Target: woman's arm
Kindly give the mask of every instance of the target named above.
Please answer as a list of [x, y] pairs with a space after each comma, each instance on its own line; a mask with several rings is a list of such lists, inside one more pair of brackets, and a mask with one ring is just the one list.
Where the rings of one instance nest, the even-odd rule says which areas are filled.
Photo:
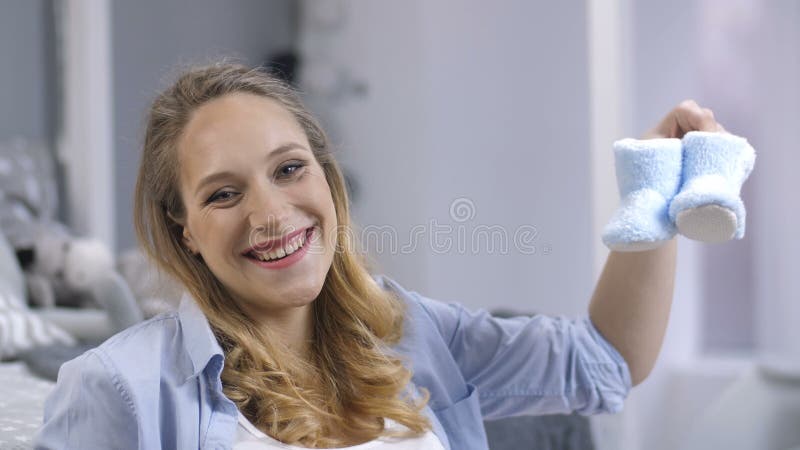
[[[637, 385], [649, 375], [660, 351], [668, 321], [673, 296], [677, 248], [676, 238], [657, 249], [640, 252], [610, 252], [589, 307], [589, 315], [596, 328], [622, 354], [629, 367], [633, 385]], [[724, 128], [715, 120], [711, 110], [702, 108], [692, 100], [686, 100], [668, 113], [660, 123], [642, 138], [682, 138], [685, 133], [695, 130], [724, 132]]]
[[672, 302], [676, 263], [677, 243], [675, 239], [657, 249], [640, 252], [610, 252], [589, 307], [589, 314], [598, 331], [619, 351], [626, 361], [630, 370], [633, 386], [637, 385], [647, 377], [654, 365], [663, 341]]

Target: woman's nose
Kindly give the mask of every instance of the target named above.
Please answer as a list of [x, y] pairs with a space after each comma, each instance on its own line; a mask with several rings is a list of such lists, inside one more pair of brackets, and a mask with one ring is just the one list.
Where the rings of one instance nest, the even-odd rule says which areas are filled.
[[287, 196], [279, 189], [272, 186], [260, 186], [250, 190], [250, 194], [247, 201], [248, 221], [252, 230], [259, 229], [264, 234], [268, 236], [282, 236], [286, 231], [279, 228], [289, 226], [289, 213], [290, 205]]

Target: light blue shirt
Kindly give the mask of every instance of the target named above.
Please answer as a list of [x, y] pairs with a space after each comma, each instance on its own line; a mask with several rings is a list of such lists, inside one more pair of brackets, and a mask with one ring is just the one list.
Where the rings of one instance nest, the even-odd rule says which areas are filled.
[[[412, 385], [429, 389], [431, 398], [424, 410], [444, 448], [456, 450], [488, 449], [482, 420], [518, 416], [576, 412], [585, 415], [620, 411], [631, 386], [629, 370], [621, 355], [600, 335], [587, 316], [577, 319], [539, 315], [506, 319], [492, 317], [485, 310], [469, 311], [459, 304], [437, 301], [405, 289], [384, 275], [374, 277], [386, 289], [393, 289], [407, 305], [404, 336], [394, 348], [407, 362], [413, 372]], [[131, 327], [61, 367], [55, 389], [46, 401], [43, 426], [36, 437], [35, 448], [68, 449], [230, 449], [236, 436], [237, 408], [223, 393], [220, 375], [224, 360], [223, 353], [198, 305], [187, 295], [175, 312], [163, 314]]]

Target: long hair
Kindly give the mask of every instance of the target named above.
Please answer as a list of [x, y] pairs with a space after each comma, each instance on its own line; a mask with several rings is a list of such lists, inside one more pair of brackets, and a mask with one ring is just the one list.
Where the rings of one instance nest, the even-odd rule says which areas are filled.
[[[182, 283], [201, 308], [225, 354], [222, 378], [224, 392], [247, 418], [259, 428], [282, 442], [320, 448], [341, 447], [354, 438], [363, 441], [386, 435], [414, 436], [431, 428], [430, 422], [421, 412], [430, 396], [423, 387], [421, 396], [406, 390], [412, 374], [388, 348], [401, 339], [405, 307], [402, 301], [376, 284], [369, 273], [370, 262], [357, 252], [345, 182], [322, 128], [302, 104], [291, 87], [261, 70], [223, 61], [187, 70], [154, 100], [147, 116], [142, 158], [135, 191], [134, 219], [137, 236], [146, 253], [159, 268]], [[275, 100], [292, 114], [306, 134], [316, 159], [323, 169], [331, 192], [338, 222], [336, 251], [319, 296], [314, 301], [314, 360], [304, 360], [279, 344], [269, 332], [255, 323], [232, 301], [233, 297], [202, 260], [182, 245], [182, 227], [174, 218], [184, 218], [185, 210], [180, 197], [177, 142], [194, 110], [211, 100], [232, 93], [250, 93]], [[409, 428], [405, 433], [392, 432], [385, 427], [384, 418], [391, 419]]]

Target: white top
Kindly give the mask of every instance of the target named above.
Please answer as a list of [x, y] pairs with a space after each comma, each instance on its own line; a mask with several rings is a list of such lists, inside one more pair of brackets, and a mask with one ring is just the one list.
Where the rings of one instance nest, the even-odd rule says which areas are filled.
[[[267, 435], [255, 427], [240, 411], [238, 417], [238, 423], [236, 439], [233, 448], [235, 450], [307, 450], [307, 448], [285, 444]], [[340, 447], [340, 449], [353, 450], [444, 450], [440, 440], [430, 430], [421, 436], [413, 438], [383, 437], [357, 445], [346, 447]], [[385, 419], [386, 427], [391, 428], [406, 428], [402, 425], [390, 419]]]

